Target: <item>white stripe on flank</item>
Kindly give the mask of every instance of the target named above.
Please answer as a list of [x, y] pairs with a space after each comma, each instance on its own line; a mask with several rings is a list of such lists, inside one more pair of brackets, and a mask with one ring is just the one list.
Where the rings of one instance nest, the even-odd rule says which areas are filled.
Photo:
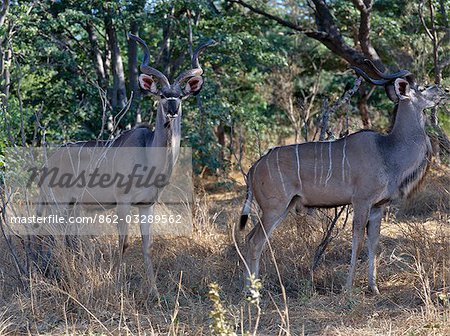
[[324, 168], [323, 155], [323, 147], [321, 144], [320, 149], [320, 175], [319, 184], [322, 184]]
[[279, 152], [277, 149], [276, 156], [277, 167], [280, 178], [284, 193], [286, 194], [286, 191], [284, 182], [279, 163]]
[[317, 184], [317, 142], [315, 142], [314, 145], [314, 184]]
[[342, 174], [342, 181], [345, 182], [345, 168], [346, 152], [347, 138], [344, 139], [344, 144], [342, 154], [342, 168], [341, 166]]
[[329, 166], [327, 176], [325, 182], [325, 186], [326, 186], [332, 175], [332, 151], [331, 149], [332, 145], [332, 141], [329, 142], [328, 156], [329, 162]]
[[299, 148], [299, 144], [296, 144], [295, 150], [296, 154], [297, 166], [297, 173], [300, 186], [301, 190], [303, 189], [302, 184], [300, 173], [300, 165]]
[[269, 165], [269, 159], [268, 161], [269, 155], [270, 153], [271, 155], [272, 150], [268, 150], [270, 151], [266, 154], [266, 165], [268, 172], [270, 180], [272, 181], [272, 177]]

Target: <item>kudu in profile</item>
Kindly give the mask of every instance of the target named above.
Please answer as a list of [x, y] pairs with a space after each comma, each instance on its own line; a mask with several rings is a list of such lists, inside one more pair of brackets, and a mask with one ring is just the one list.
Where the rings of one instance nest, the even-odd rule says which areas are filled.
[[424, 128], [424, 110], [435, 106], [449, 95], [438, 86], [423, 88], [417, 85], [408, 71], [402, 71], [396, 74], [387, 75], [377, 72], [384, 79], [374, 80], [358, 68], [354, 68], [357, 73], [373, 84], [387, 86], [387, 92], [394, 90], [397, 98], [397, 113], [392, 130], [386, 135], [367, 130], [355, 133], [335, 141], [310, 142], [272, 148], [251, 167], [247, 175], [247, 195], [241, 216], [240, 227], [244, 229], [251, 207], [253, 198], [255, 198], [262, 212], [260, 221], [247, 236], [246, 277], [248, 285], [249, 273], [258, 276], [261, 253], [272, 232], [294, 206], [298, 209], [304, 209], [318, 207], [335, 207], [349, 204], [353, 205], [352, 248], [351, 263], [346, 284], [346, 289], [351, 289], [358, 257], [367, 230], [368, 238], [368, 250], [369, 268], [368, 277], [369, 287], [373, 293], [379, 293], [376, 281], [376, 251], [379, 240], [381, 220], [385, 206], [394, 199], [407, 196], [418, 184], [425, 174], [430, 157], [430, 142]]
[[[148, 126], [138, 126], [131, 130], [123, 133], [115, 139], [107, 141], [90, 141], [71, 143], [65, 145], [56, 151], [48, 160], [47, 167], [59, 167], [59, 174], [70, 173], [76, 173], [88, 168], [97, 158], [93, 158], [86, 149], [91, 149], [103, 156], [99, 165], [100, 173], [105, 172], [113, 175], [120, 166], [120, 171], [128, 173], [137, 167], [147, 167], [156, 166], [159, 173], [164, 173], [168, 179], [180, 153], [181, 120], [182, 116], [181, 104], [184, 99], [199, 93], [202, 87], [203, 81], [202, 77], [203, 71], [198, 60], [200, 53], [216, 42], [211, 40], [199, 46], [194, 52], [192, 58], [192, 68], [181, 73], [171, 85], [166, 76], [156, 69], [149, 66], [150, 53], [146, 43], [140, 38], [131, 34], [130, 38], [138, 42], [144, 50], [144, 57], [140, 69], [139, 84], [143, 91], [156, 97], [158, 103], [155, 129], [151, 130]], [[125, 190], [126, 186], [106, 188], [90, 188], [73, 186], [72, 188], [53, 188], [49, 190], [41, 190], [41, 200], [37, 215], [42, 215], [45, 205], [50, 198], [58, 204], [74, 204], [87, 210], [117, 208], [117, 213], [119, 228], [119, 248], [125, 251], [128, 245], [128, 236], [129, 224], [126, 218], [130, 211], [131, 206], [139, 207], [139, 219], [148, 218], [152, 214], [162, 188], [156, 186], [148, 188], [140, 188], [134, 187], [129, 190]], [[147, 220], [143, 220], [140, 224], [143, 252], [146, 272], [152, 288], [156, 289], [155, 280], [150, 251], [152, 242], [151, 231], [151, 223]], [[150, 156], [141, 149], [156, 148], [161, 149]], [[119, 153], [118, 149], [125, 149]]]

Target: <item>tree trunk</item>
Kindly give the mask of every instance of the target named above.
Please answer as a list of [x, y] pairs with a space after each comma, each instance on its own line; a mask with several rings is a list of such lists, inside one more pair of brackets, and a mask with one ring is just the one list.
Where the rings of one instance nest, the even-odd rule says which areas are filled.
[[10, 89], [11, 83], [10, 69], [12, 56], [12, 51], [10, 46], [8, 42], [8, 38], [10, 34], [9, 30], [5, 35], [4, 39], [0, 40], [0, 91], [2, 94], [1, 101], [4, 108], [7, 107], [8, 103]]
[[[138, 64], [137, 55], [138, 47], [136, 41], [132, 39], [128, 39], [128, 72], [129, 76], [130, 88], [133, 93], [132, 101], [130, 107], [130, 111], [135, 117], [135, 122], [136, 124], [141, 122], [141, 117], [139, 109], [140, 93], [138, 81], [139, 72], [138, 71]], [[130, 32], [134, 35], [138, 34], [139, 27], [137, 21], [133, 20], [130, 25]]]
[[113, 88], [111, 94], [111, 103], [113, 110], [121, 109], [125, 107], [127, 103], [127, 98], [125, 82], [125, 77], [122, 59], [119, 48], [115, 26], [114, 26], [111, 13], [105, 16], [105, 23], [106, 33], [108, 37], [108, 42], [111, 53], [111, 65], [113, 77]]
[[161, 68], [164, 74], [170, 79], [172, 79], [172, 75], [170, 72], [170, 60], [171, 56], [170, 53], [171, 39], [172, 29], [171, 18], [174, 14], [174, 8], [172, 7], [171, 11], [171, 15], [165, 15], [165, 23], [163, 27], [163, 40], [160, 47], [160, 52], [155, 63], [156, 63], [156, 66]]
[[103, 63], [103, 59], [98, 44], [98, 39], [94, 29], [93, 23], [90, 21], [88, 21], [85, 26], [85, 30], [87, 31], [89, 40], [91, 45], [91, 56], [94, 67], [96, 71], [98, 84], [102, 88], [106, 88], [106, 83], [105, 68]]
[[[10, 86], [10, 76], [9, 65], [11, 58], [11, 50], [7, 47], [8, 41], [8, 32], [0, 40], [0, 89], [3, 94], [2, 101], [3, 105], [6, 106], [9, 94]], [[10, 0], [4, 0], [1, 7], [0, 12], [0, 28], [4, 25], [9, 8], [10, 4]]]
[[368, 91], [365, 84], [364, 83], [360, 86], [359, 91], [360, 94], [357, 103], [358, 108], [363, 126], [363, 128], [368, 129], [371, 127], [371, 122], [369, 114], [368, 101]]
[[5, 95], [5, 99], [8, 100], [9, 96], [11, 81], [11, 77], [10, 68], [12, 56], [12, 52], [10, 48], [8, 48], [5, 52], [4, 60], [5, 64], [5, 67], [3, 75], [4, 83], [3, 94]]
[[161, 47], [161, 56], [158, 63], [162, 64], [163, 72], [168, 75], [167, 76], [171, 77], [171, 74], [169, 73], [170, 67], [170, 53], [171, 37], [170, 39], [171, 31], [171, 24], [169, 19], [164, 26], [163, 29], [163, 39]]
[[222, 120], [220, 120], [219, 125], [216, 127], [215, 132], [216, 138], [217, 136], [218, 144], [221, 146], [220, 151], [220, 157], [219, 159], [222, 164], [223, 164], [225, 159], [225, 155], [224, 151], [226, 147], [225, 146], [225, 131], [224, 124]]
[[109, 41], [108, 35], [105, 35], [105, 42], [104, 49], [105, 51], [103, 56], [103, 60], [104, 72], [106, 80], [107, 85], [109, 84], [110, 78], [109, 73], [110, 75], [111, 63], [111, 51], [109, 45]]
[[9, 48], [4, 51], [2, 44], [3, 41], [0, 41], [0, 90], [2, 94], [1, 101], [4, 108], [7, 107], [10, 89], [11, 82], [10, 75], [10, 63], [12, 54]]

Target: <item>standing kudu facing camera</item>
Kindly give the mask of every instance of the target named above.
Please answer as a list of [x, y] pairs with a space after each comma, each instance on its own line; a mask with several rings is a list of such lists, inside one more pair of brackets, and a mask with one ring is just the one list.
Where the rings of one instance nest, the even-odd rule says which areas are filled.
[[258, 276], [260, 259], [264, 246], [274, 230], [283, 220], [292, 208], [336, 207], [351, 204], [354, 210], [352, 232], [352, 248], [351, 263], [346, 285], [346, 289], [351, 289], [358, 257], [367, 230], [369, 267], [368, 277], [369, 287], [373, 293], [379, 293], [376, 280], [376, 254], [380, 233], [380, 226], [384, 208], [394, 199], [408, 196], [420, 182], [426, 172], [431, 153], [430, 141], [425, 132], [424, 109], [435, 107], [444, 99], [448, 97], [448, 93], [437, 86], [423, 88], [417, 85], [408, 71], [401, 71], [395, 74], [385, 75], [375, 68], [374, 71], [383, 79], [373, 80], [359, 68], [353, 68], [357, 73], [372, 84], [385, 86], [390, 98], [396, 101], [397, 113], [392, 131], [386, 135], [371, 131], [360, 131], [335, 141], [323, 142], [312, 142], [272, 148], [251, 167], [247, 175], [247, 195], [241, 216], [240, 227], [244, 229], [251, 207], [253, 198], [255, 198], [261, 210], [261, 220], [247, 236], [246, 276], [247, 282], [250, 274]]
[[[74, 173], [74, 166], [78, 172], [91, 166], [94, 158], [81, 150], [91, 148], [104, 150], [98, 152], [102, 155], [103, 165], [99, 169], [114, 176], [119, 166], [122, 172], [128, 173], [137, 167], [147, 167], [156, 166], [169, 179], [180, 152], [181, 120], [182, 116], [181, 103], [185, 99], [200, 92], [203, 82], [202, 76], [203, 72], [198, 60], [199, 55], [208, 47], [216, 43], [211, 40], [199, 46], [194, 52], [192, 58], [192, 68], [181, 73], [171, 84], [166, 76], [156, 69], [149, 66], [150, 54], [146, 43], [139, 37], [129, 34], [129, 38], [138, 42], [144, 50], [144, 57], [140, 69], [139, 83], [142, 90], [156, 97], [158, 104], [156, 116], [156, 124], [153, 130], [146, 126], [139, 126], [122, 134], [114, 140], [106, 141], [91, 141], [70, 143], [57, 150], [48, 160], [47, 167], [58, 167], [60, 173]], [[152, 288], [156, 289], [155, 279], [150, 252], [152, 242], [151, 231], [151, 222], [141, 220], [152, 216], [154, 208], [163, 187], [138, 188], [133, 186], [129, 191], [125, 187], [99, 188], [95, 189], [81, 188], [54, 188], [50, 190], [41, 190], [41, 204], [38, 208], [38, 215], [42, 215], [46, 201], [52, 200], [59, 204], [73, 204], [86, 210], [116, 208], [119, 228], [119, 248], [125, 251], [128, 245], [129, 224], [126, 219], [133, 205], [139, 208], [140, 227], [142, 239], [142, 246], [147, 276]], [[159, 149], [157, 156], [151, 156], [138, 149]], [[118, 154], [121, 147], [126, 149]]]

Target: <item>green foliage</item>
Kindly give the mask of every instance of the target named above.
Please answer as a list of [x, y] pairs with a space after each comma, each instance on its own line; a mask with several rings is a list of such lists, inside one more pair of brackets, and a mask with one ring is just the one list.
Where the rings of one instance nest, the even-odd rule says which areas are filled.
[[443, 129], [447, 134], [450, 134], [450, 113], [446, 112], [445, 112], [441, 110], [439, 114], [439, 118], [438, 118]]
[[[8, 18], [10, 25], [0, 27], [1, 34], [6, 37], [1, 48], [12, 48], [12, 60], [4, 65], [10, 70], [11, 80], [8, 97], [2, 96], [2, 122], [0, 147], [22, 142], [21, 124], [24, 125], [25, 143], [34, 145], [41, 144], [44, 134], [48, 143], [93, 139], [99, 134], [103, 116], [112, 117], [117, 113], [108, 105], [113, 84], [111, 68], [106, 68], [106, 84], [99, 88], [86, 24], [93, 23], [103, 62], [108, 60], [105, 19], [110, 14], [117, 31], [117, 38], [124, 64], [127, 86], [127, 95], [130, 96], [130, 75], [127, 70], [128, 58], [127, 33], [134, 22], [139, 25], [139, 35], [144, 38], [150, 47], [153, 65], [167, 72], [170, 79], [189, 67], [189, 23], [192, 27], [194, 46], [208, 38], [213, 38], [220, 43], [201, 56], [205, 82], [199, 101], [192, 98], [184, 102], [183, 144], [194, 147], [194, 167], [198, 173], [206, 167], [212, 172], [232, 167], [232, 154], [239, 151], [240, 139], [244, 139], [245, 156], [253, 161], [270, 146], [278, 145], [282, 139], [293, 135], [294, 129], [287, 115], [286, 105], [281, 103], [283, 81], [292, 83], [291, 97], [296, 104], [311, 95], [316, 77], [321, 72], [319, 87], [316, 98], [311, 105], [311, 118], [316, 118], [324, 98], [335, 100], [354, 79], [345, 62], [320, 43], [304, 35], [294, 34], [292, 30], [226, 1], [155, 0], [151, 1], [41, 1], [38, 6], [32, 1], [12, 2]], [[432, 46], [419, 21], [417, 3], [404, 0], [380, 0], [373, 3], [370, 39], [387, 66], [392, 69], [408, 68], [421, 79], [432, 81], [433, 71]], [[315, 29], [313, 13], [306, 0], [296, 2], [248, 1], [258, 7], [308, 29]], [[328, 2], [344, 39], [353, 46], [359, 23], [359, 13], [351, 1], [335, 0]], [[393, 108], [382, 89], [376, 89], [369, 100], [374, 127], [387, 129], [390, 112]], [[143, 97], [137, 104], [144, 121], [154, 120], [155, 109], [152, 98]], [[120, 130], [135, 123], [135, 110], [128, 112], [118, 126]], [[215, 131], [219, 124], [224, 127], [227, 138], [225, 147], [218, 143]], [[435, 15], [439, 37], [443, 36], [445, 19], [438, 9]], [[354, 123], [358, 123], [355, 97], [348, 109]], [[166, 56], [161, 47], [166, 34], [170, 34], [170, 46]], [[448, 41], [441, 44], [441, 59], [449, 52]], [[441, 119], [446, 130], [450, 129], [448, 116], [442, 114]], [[448, 67], [443, 72], [444, 84], [448, 84]], [[425, 20], [429, 24], [429, 15], [425, 11]]]

